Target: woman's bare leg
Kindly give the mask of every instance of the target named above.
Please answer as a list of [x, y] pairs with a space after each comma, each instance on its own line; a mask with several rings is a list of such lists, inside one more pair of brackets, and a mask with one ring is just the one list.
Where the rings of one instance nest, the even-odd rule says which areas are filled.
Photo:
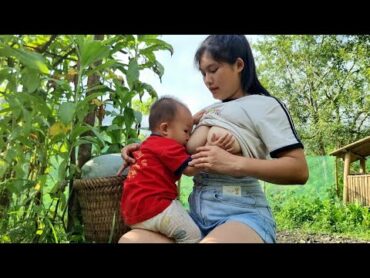
[[257, 233], [253, 229], [246, 225], [242, 223], [235, 221], [231, 221], [221, 225], [217, 227], [208, 234], [200, 243], [263, 243], [263, 241]]
[[174, 243], [174, 241], [161, 234], [146, 230], [140, 229], [133, 229], [123, 235], [120, 239], [118, 243]]

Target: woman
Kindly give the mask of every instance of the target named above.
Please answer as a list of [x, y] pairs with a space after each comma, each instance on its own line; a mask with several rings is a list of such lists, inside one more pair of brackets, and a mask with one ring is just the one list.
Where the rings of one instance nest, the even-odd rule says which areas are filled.
[[[195, 60], [203, 77], [204, 83], [211, 92], [214, 98], [221, 101], [203, 109], [198, 126], [219, 126], [229, 130], [237, 139], [243, 151], [242, 156], [231, 153], [215, 145], [198, 146], [189, 165], [203, 170], [194, 177], [194, 188], [189, 197], [190, 214], [201, 230], [203, 235], [202, 243], [271, 243], [275, 242], [275, 222], [265, 196], [258, 181], [261, 180], [277, 184], [305, 184], [308, 178], [308, 169], [302, 144], [297, 135], [293, 123], [285, 106], [270, 94], [260, 83], [257, 77], [254, 60], [248, 41], [243, 35], [212, 35], [205, 39], [195, 54]], [[121, 237], [120, 242], [172, 242], [172, 240], [155, 233], [139, 230], [132, 230]], [[122, 157], [129, 163], [134, 162], [129, 154], [138, 148], [138, 144], [131, 144], [122, 149]], [[191, 140], [198, 137], [196, 128], [188, 143], [194, 144]]]

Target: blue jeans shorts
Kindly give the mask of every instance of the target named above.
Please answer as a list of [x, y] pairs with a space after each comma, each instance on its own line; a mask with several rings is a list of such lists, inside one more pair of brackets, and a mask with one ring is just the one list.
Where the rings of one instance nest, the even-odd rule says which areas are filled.
[[203, 237], [216, 227], [229, 221], [235, 221], [246, 224], [256, 232], [265, 243], [276, 243], [276, 227], [275, 222], [265, 196], [258, 181], [254, 178], [246, 177], [240, 179], [231, 177], [205, 173], [201, 173], [194, 177], [194, 187], [192, 192], [189, 197], [190, 215], [199, 227]]

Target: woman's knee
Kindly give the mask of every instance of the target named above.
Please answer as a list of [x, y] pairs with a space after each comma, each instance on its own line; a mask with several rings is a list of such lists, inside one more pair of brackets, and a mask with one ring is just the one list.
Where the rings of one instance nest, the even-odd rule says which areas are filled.
[[118, 243], [173, 243], [173, 240], [170, 239], [161, 234], [146, 230], [140, 229], [134, 229], [126, 233], [119, 239]]

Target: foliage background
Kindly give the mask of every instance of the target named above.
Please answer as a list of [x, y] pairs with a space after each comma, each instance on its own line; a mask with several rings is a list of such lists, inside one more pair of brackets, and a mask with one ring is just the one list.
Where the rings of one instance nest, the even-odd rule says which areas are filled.
[[[83, 241], [78, 205], [73, 190], [73, 180], [79, 177], [81, 166], [93, 156], [119, 152], [123, 145], [138, 141], [142, 116], [140, 103], [145, 95], [149, 97], [149, 101], [155, 99], [157, 94], [150, 84], [140, 81], [140, 72], [145, 69], [151, 70], [161, 79], [165, 69], [156, 59], [155, 52], [161, 49], [173, 53], [172, 46], [159, 39], [157, 35], [1, 35], [0, 40], [0, 233], [4, 242], [60, 242]], [[106, 126], [103, 119], [108, 115], [113, 122]]]

